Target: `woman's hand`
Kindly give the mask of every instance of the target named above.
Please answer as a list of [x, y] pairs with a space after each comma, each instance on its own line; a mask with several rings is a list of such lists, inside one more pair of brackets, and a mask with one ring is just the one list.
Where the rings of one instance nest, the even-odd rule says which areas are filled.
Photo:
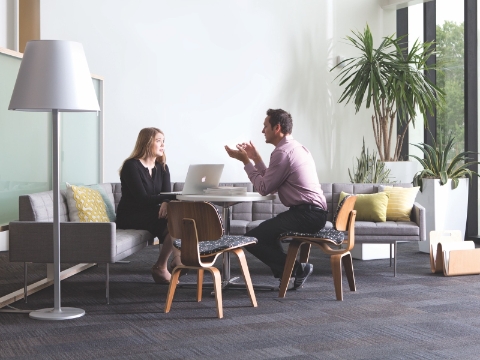
[[158, 218], [167, 218], [167, 209], [168, 203], [166, 202], [162, 202], [162, 203], [159, 210]]

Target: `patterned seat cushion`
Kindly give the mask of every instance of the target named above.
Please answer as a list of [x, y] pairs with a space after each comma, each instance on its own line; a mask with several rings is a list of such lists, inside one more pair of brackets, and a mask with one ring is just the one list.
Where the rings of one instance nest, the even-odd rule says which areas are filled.
[[[200, 256], [212, 255], [228, 249], [232, 249], [236, 248], [253, 243], [257, 243], [257, 239], [253, 237], [242, 236], [236, 235], [225, 235], [220, 238], [221, 239], [209, 241], [203, 241], [199, 242], [199, 248]], [[177, 249], [181, 250], [181, 239], [176, 239], [173, 244]]]
[[[282, 233], [279, 238], [286, 238], [281, 241], [284, 242], [290, 242], [292, 237], [314, 238], [328, 240], [336, 245], [340, 245], [344, 240], [344, 233], [333, 228], [324, 228], [314, 234], [306, 233], [293, 232], [293, 231]], [[338, 214], [347, 199], [353, 195], [347, 194], [338, 205], [333, 218], [333, 225], [335, 228]]]
[[344, 237], [344, 233], [331, 228], [328, 229], [324, 228], [314, 234], [303, 233], [293, 232], [287, 232], [280, 235], [281, 238], [286, 237], [291, 237], [286, 239], [282, 240], [282, 242], [290, 242], [292, 237], [296, 237], [315, 238], [329, 240], [335, 244], [338, 245], [342, 244]]

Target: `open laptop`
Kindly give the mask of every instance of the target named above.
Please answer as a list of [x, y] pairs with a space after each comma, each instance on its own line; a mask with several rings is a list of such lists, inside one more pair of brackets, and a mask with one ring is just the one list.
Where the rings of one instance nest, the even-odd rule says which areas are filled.
[[195, 164], [189, 166], [185, 181], [183, 190], [178, 192], [170, 192], [166, 193], [162, 192], [161, 194], [181, 194], [185, 195], [200, 194], [204, 194], [205, 189], [214, 187], [218, 187], [221, 175], [223, 171], [224, 164]]

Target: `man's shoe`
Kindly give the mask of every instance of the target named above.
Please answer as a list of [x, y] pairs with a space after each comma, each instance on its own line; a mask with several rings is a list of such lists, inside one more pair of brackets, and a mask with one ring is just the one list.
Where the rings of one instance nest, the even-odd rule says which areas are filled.
[[[289, 281], [287, 285], [287, 291], [289, 290], [293, 290], [294, 288], [294, 278], [289, 278]], [[278, 289], [279, 291], [280, 287], [282, 279], [280, 277], [279, 280], [279, 285]]]
[[313, 265], [312, 265], [308, 263], [302, 263], [301, 266], [301, 270], [297, 271], [297, 273], [295, 277], [294, 284], [293, 288], [296, 289], [302, 287], [310, 274], [313, 272]]

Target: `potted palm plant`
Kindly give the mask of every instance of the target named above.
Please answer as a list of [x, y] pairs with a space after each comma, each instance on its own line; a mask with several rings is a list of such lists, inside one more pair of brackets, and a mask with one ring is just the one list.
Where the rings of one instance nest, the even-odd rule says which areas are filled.
[[414, 186], [420, 186], [420, 191], [415, 200], [426, 208], [426, 219], [427, 241], [419, 243], [419, 251], [430, 253], [429, 233], [433, 230], [460, 230], [464, 239], [467, 218], [468, 198], [468, 184], [473, 175], [480, 176], [467, 167], [480, 163], [470, 159], [467, 154], [477, 154], [469, 151], [456, 154], [452, 154], [454, 146], [454, 137], [449, 134], [445, 146], [440, 142], [433, 141], [433, 146], [423, 143], [414, 145], [424, 153], [424, 159], [414, 155], [409, 155], [418, 161], [423, 169], [416, 174], [413, 179]]
[[[368, 109], [373, 107], [372, 124], [374, 137], [380, 160], [384, 162], [399, 162], [404, 137], [410, 123], [414, 126], [418, 110], [424, 118], [424, 124], [427, 124], [426, 119], [427, 114], [433, 114], [436, 107], [444, 104], [444, 92], [429, 80], [424, 71], [434, 70], [434, 65], [428, 65], [427, 61], [435, 52], [432, 42], [421, 43], [417, 40], [409, 50], [402, 41], [403, 37], [395, 39], [394, 35], [384, 38], [378, 47], [374, 49], [372, 32], [367, 24], [363, 33], [352, 31], [353, 35], [347, 37], [348, 42], [361, 52], [358, 56], [346, 59], [332, 69], [342, 68], [336, 78], [344, 89], [338, 102], [354, 102], [356, 113], [364, 106]], [[397, 181], [410, 182], [415, 171], [407, 177], [408, 181], [396, 178]], [[396, 128], [398, 119], [402, 130], [397, 133]]]

